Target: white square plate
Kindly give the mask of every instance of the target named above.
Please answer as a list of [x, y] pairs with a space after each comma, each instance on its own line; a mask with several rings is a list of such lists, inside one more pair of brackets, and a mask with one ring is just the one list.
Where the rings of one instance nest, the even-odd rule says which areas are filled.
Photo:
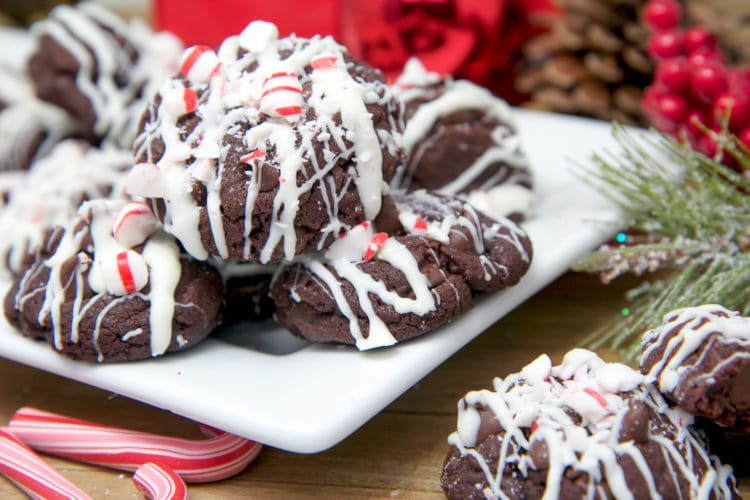
[[538, 204], [536, 215], [524, 225], [534, 244], [534, 259], [530, 270], [517, 287], [484, 297], [467, 314], [435, 332], [390, 348], [363, 353], [349, 347], [307, 344], [269, 322], [255, 325], [245, 324], [223, 333], [186, 352], [140, 362], [100, 365], [75, 362], [53, 352], [45, 343], [23, 338], [4, 322], [0, 323], [0, 354], [4, 357], [123, 395], [260, 442], [294, 452], [310, 453], [322, 451], [340, 442], [476, 336], [564, 272], [570, 264], [613, 234], [615, 227], [600, 222], [617, 220], [615, 209], [572, 173], [573, 162], [586, 163], [593, 151], [616, 150], [609, 123], [521, 110], [515, 113], [534, 169]]

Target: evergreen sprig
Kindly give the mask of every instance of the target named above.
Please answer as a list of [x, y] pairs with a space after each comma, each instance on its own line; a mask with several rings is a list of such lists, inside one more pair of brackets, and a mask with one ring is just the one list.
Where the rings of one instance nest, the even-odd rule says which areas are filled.
[[[583, 169], [583, 177], [619, 206], [628, 228], [625, 244], [606, 244], [573, 267], [577, 270], [600, 273], [605, 282], [627, 272], [642, 274], [647, 271], [671, 270], [666, 278], [643, 284], [627, 294], [629, 315], [612, 320], [583, 341], [590, 348], [610, 347], [619, 352], [625, 361], [634, 362], [639, 355], [641, 334], [661, 324], [664, 315], [674, 309], [709, 303], [718, 303], [747, 315], [750, 305], [750, 180], [722, 164], [719, 158], [708, 158], [664, 136], [637, 136], [632, 132], [616, 124], [612, 132], [623, 150], [617, 154], [607, 153], [595, 155], [593, 167]], [[723, 149], [740, 165], [750, 165], [750, 155], [729, 136], [723, 136]]]

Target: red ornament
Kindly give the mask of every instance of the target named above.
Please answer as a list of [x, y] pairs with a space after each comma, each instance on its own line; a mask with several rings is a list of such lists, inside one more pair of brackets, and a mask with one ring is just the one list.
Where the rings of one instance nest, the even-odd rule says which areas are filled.
[[686, 30], [684, 36], [685, 49], [688, 53], [692, 53], [701, 48], [706, 48], [714, 50], [716, 46], [716, 38], [714, 34], [702, 27], [691, 27]]
[[682, 94], [687, 88], [690, 81], [690, 66], [684, 56], [680, 56], [662, 60], [657, 66], [655, 72], [655, 80], [665, 88], [669, 93]]
[[710, 103], [719, 95], [727, 90], [728, 86], [725, 69], [717, 63], [707, 63], [693, 70], [691, 78], [691, 89], [694, 96], [706, 103]]
[[649, 40], [648, 47], [648, 54], [655, 60], [659, 60], [682, 55], [684, 48], [684, 38], [681, 30], [667, 30], [654, 33]]
[[675, 28], [680, 24], [682, 16], [682, 11], [679, 3], [673, 0], [651, 0], [644, 6], [643, 13], [644, 20], [653, 30], [667, 30]]

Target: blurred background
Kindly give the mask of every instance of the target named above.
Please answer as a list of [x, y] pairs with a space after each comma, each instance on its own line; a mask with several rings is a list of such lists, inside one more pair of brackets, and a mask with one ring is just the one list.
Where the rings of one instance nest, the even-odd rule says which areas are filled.
[[[382, 69], [393, 79], [410, 56], [418, 56], [429, 69], [474, 81], [516, 105], [638, 125], [653, 125], [670, 133], [675, 112], [669, 106], [673, 100], [658, 98], [651, 106], [656, 113], [643, 112], [650, 106], [644, 92], [653, 82], [655, 69], [662, 57], [649, 49], [649, 40], [654, 28], [644, 21], [644, 8], [649, 2], [641, 0], [317, 0], [275, 0], [271, 2], [235, 0], [99, 0], [125, 17], [140, 16], [156, 29], [173, 31], [188, 44], [218, 45], [225, 36], [239, 32], [251, 19], [266, 19], [277, 24], [282, 35], [294, 32], [301, 36], [332, 35], [357, 56]], [[690, 0], [662, 2], [651, 0], [650, 4], [676, 4], [681, 7], [680, 30], [696, 25], [717, 36], [717, 47], [711, 55], [727, 66], [745, 71], [750, 58], [750, 0]], [[1, 0], [0, 19], [3, 24], [24, 27], [42, 18], [57, 2], [50, 0]]]

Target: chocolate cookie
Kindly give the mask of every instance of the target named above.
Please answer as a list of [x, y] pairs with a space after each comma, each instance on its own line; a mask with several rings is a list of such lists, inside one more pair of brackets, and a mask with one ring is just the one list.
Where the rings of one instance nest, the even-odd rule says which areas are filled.
[[[319, 255], [303, 257], [279, 273], [271, 287], [271, 295], [276, 305], [275, 319], [295, 334], [312, 341], [349, 343], [363, 349], [385, 346], [426, 333], [446, 323], [471, 307], [473, 291], [497, 290], [516, 284], [531, 264], [531, 242], [521, 228], [510, 220], [496, 221], [474, 210], [469, 204], [453, 197], [419, 191], [406, 195], [394, 196], [394, 215], [399, 221], [395, 224], [379, 217], [379, 226], [366, 222], [354, 228]], [[391, 234], [376, 231], [384, 227], [391, 227]]]
[[34, 24], [31, 29], [38, 45], [28, 61], [28, 71], [38, 97], [64, 109], [74, 117], [86, 139], [95, 143], [103, 142], [126, 148], [131, 147], [141, 113], [160, 81], [176, 69], [182, 45], [174, 36], [163, 34], [153, 35], [145, 25], [134, 20], [128, 23], [95, 2], [83, 2], [74, 6], [60, 5], [51, 10], [47, 18]]
[[412, 190], [423, 188], [447, 194], [462, 194], [469, 197], [477, 208], [493, 216], [506, 216], [525, 217], [531, 212], [534, 202], [531, 173], [512, 114], [506, 103], [485, 89], [467, 81], [443, 78], [436, 74], [427, 72], [417, 59], [412, 59], [407, 64], [403, 73], [393, 87], [395, 94], [404, 102], [406, 123], [403, 139], [408, 158], [404, 168], [399, 171], [391, 184], [392, 188]]
[[750, 433], [750, 318], [744, 317], [721, 306], [709, 304], [675, 310], [664, 317], [664, 324], [644, 334], [641, 367], [643, 373], [653, 380], [666, 397], [690, 413], [708, 418], [735, 431]]
[[394, 137], [399, 134], [399, 108], [379, 71], [354, 60], [331, 37], [306, 39], [294, 37], [280, 38], [274, 25], [256, 20], [239, 35], [226, 40], [217, 53], [201, 45], [186, 50], [179, 76], [165, 83], [143, 118], [142, 131], [136, 140], [135, 156], [140, 163], [133, 171], [130, 193], [154, 199], [154, 206], [167, 231], [175, 235], [191, 255], [202, 260], [211, 255], [238, 261], [279, 262], [306, 251], [322, 249], [334, 240], [338, 233], [376, 216], [381, 208], [382, 194], [402, 155]]
[[495, 291], [516, 284], [529, 268], [533, 254], [531, 242], [523, 229], [511, 220], [502, 217], [492, 218], [475, 209], [472, 204], [459, 197], [421, 190], [406, 194], [393, 194], [400, 224], [408, 234], [425, 237], [440, 242], [439, 250], [446, 258], [446, 264], [450, 271], [462, 275], [473, 291]]
[[220, 259], [215, 259], [214, 263], [224, 279], [225, 295], [224, 294], [225, 305], [223, 317], [223, 325], [231, 324], [243, 321], [261, 321], [271, 318], [275, 310], [275, 306], [269, 295], [271, 281], [278, 266], [252, 263], [239, 263], [224, 261]]
[[53, 349], [76, 359], [100, 362], [142, 359], [188, 348], [202, 341], [220, 321], [223, 288], [220, 274], [206, 263], [197, 262], [183, 255], [175, 240], [157, 228], [156, 220], [144, 202], [95, 200], [82, 204], [79, 218], [66, 227], [54, 229], [37, 253], [42, 254], [18, 275], [5, 299], [5, 314], [11, 324], [17, 327], [27, 336], [47, 339]]
[[6, 203], [0, 214], [0, 227], [5, 228], [0, 235], [0, 275], [4, 271], [17, 272], [29, 264], [23, 260], [33, 253], [34, 247], [42, 243], [48, 230], [57, 225], [64, 225], [76, 217], [78, 206], [85, 200], [106, 197], [123, 197], [123, 185], [128, 169], [132, 164], [132, 158], [127, 151], [107, 148], [103, 149], [95, 148], [82, 141], [68, 140], [57, 144], [47, 156], [35, 162], [22, 179], [5, 194]]
[[689, 427], [692, 417], [679, 410], [670, 409], [663, 397], [636, 371], [624, 365], [604, 362], [590, 351], [575, 349], [566, 354], [562, 364], [553, 368], [549, 357], [543, 355], [517, 373], [494, 381], [494, 390], [469, 391], [458, 403], [458, 428], [448, 439], [451, 448], [446, 458], [441, 483], [446, 496], [458, 499], [519, 498], [739, 498], [731, 468], [722, 465], [705, 451], [704, 444]]

